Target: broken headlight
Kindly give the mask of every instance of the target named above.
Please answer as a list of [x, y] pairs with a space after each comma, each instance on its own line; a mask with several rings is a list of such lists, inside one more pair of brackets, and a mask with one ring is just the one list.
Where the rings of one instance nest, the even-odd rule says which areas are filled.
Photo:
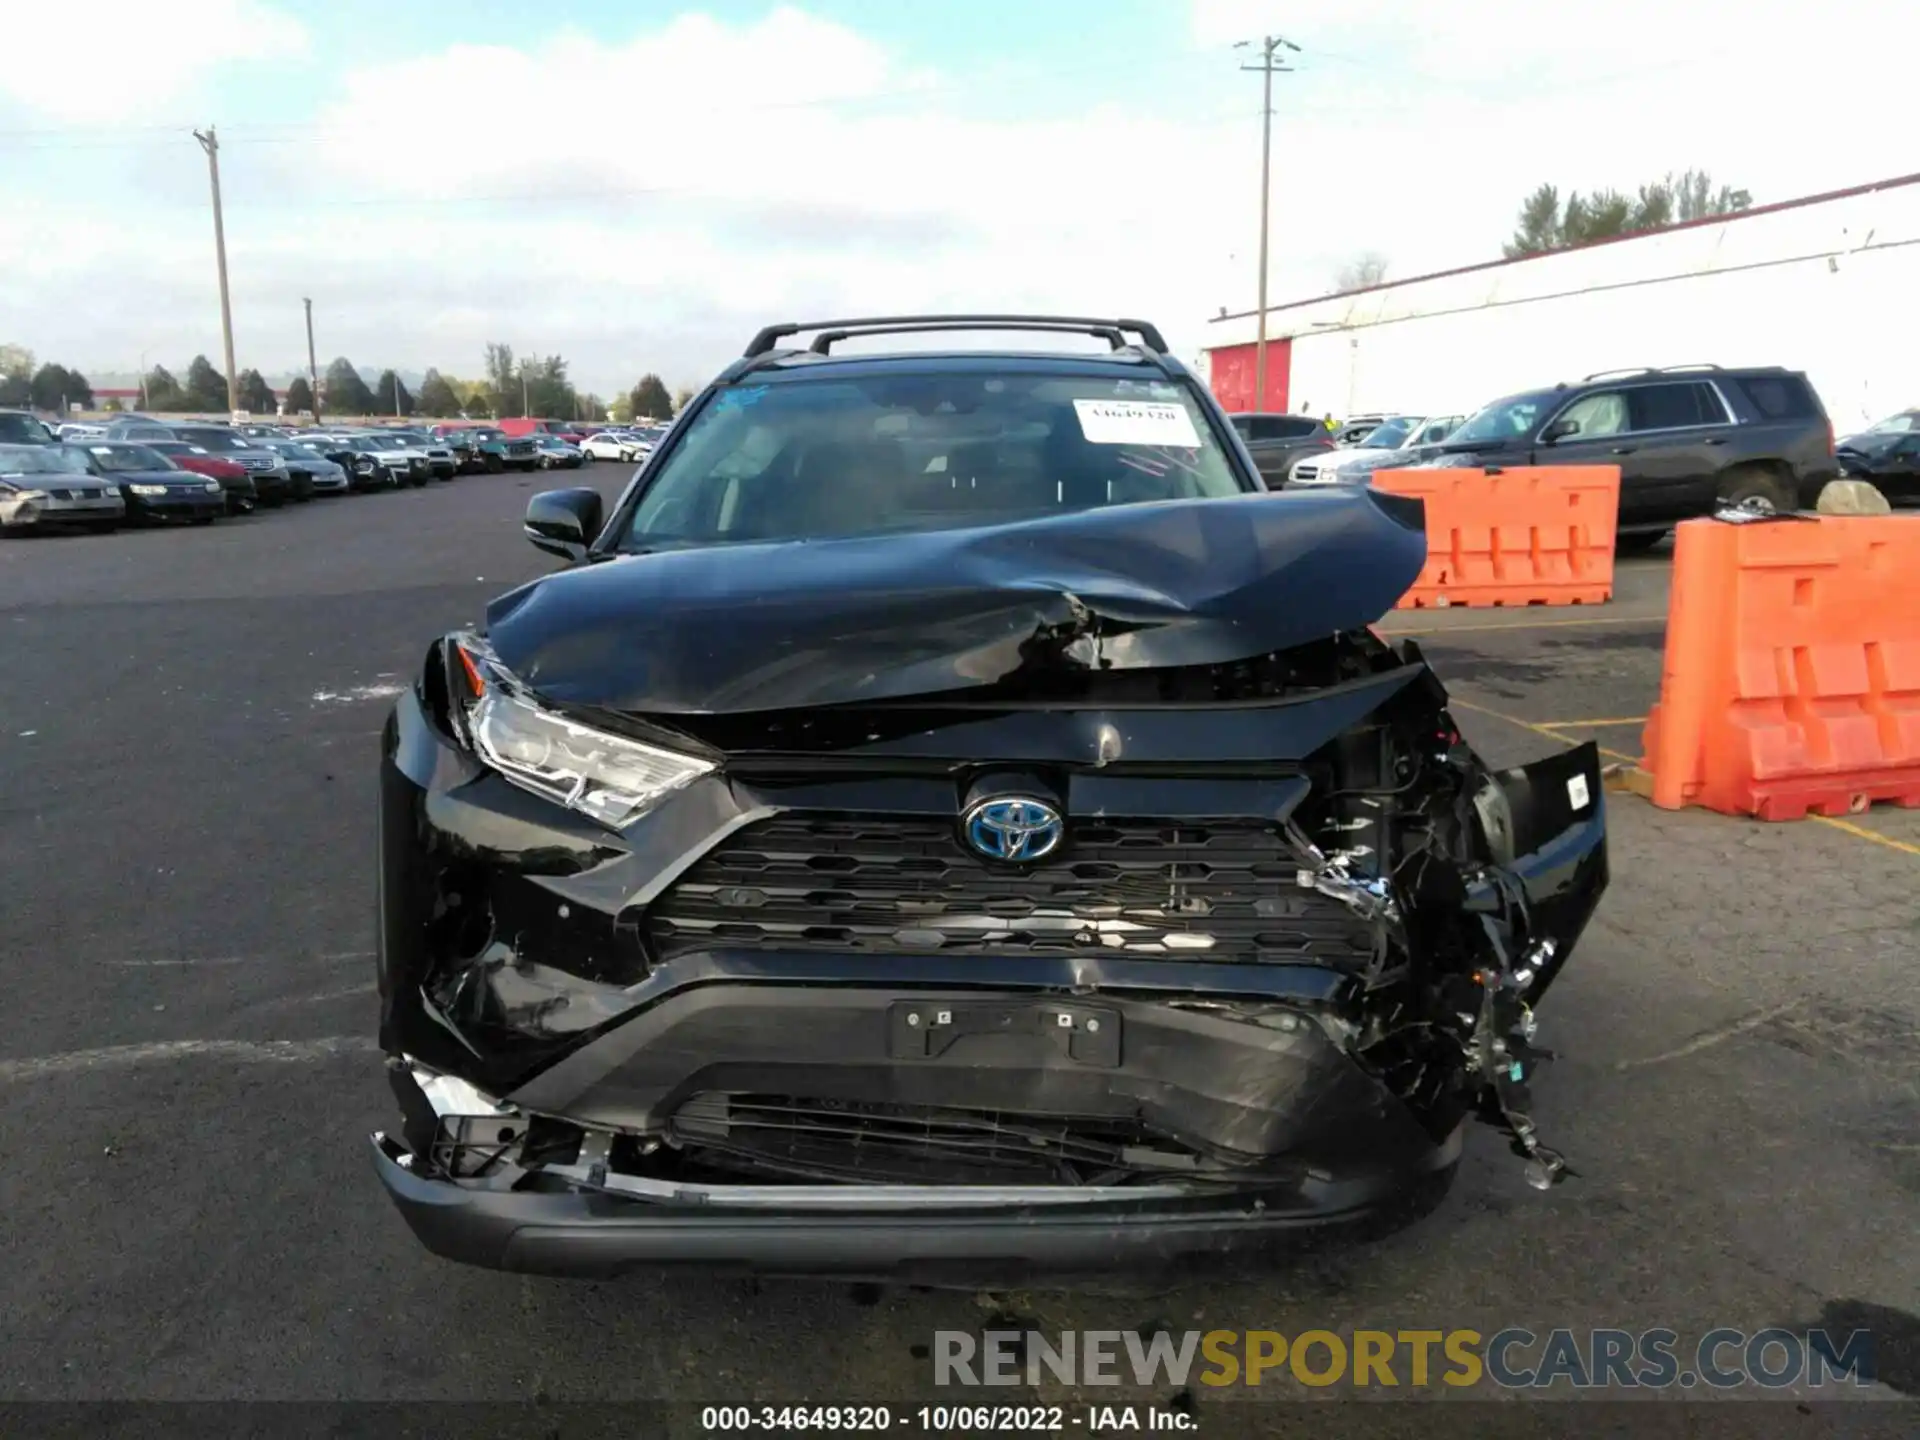
[[477, 755], [510, 782], [613, 828], [625, 828], [669, 794], [715, 769], [710, 762], [645, 744], [580, 723], [543, 706], [478, 637], [462, 633], [449, 641], [458, 670], [451, 677], [466, 734]]

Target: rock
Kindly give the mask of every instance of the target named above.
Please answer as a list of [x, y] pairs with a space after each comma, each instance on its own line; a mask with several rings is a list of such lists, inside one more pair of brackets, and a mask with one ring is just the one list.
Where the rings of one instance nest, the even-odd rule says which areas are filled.
[[1891, 513], [1891, 506], [1879, 489], [1867, 481], [1856, 479], [1837, 479], [1824, 486], [1818, 498], [1817, 512], [1824, 515], [1885, 515]]

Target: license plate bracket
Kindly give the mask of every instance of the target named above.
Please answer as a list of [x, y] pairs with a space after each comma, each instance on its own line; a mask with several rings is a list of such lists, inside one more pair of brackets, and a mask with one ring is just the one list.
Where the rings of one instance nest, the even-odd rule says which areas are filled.
[[961, 1039], [978, 1036], [1022, 1035], [1049, 1042], [1072, 1062], [1100, 1068], [1118, 1068], [1121, 1058], [1121, 1015], [1108, 1008], [1061, 1001], [1003, 1002], [916, 1000], [893, 1003], [889, 1010], [889, 1052], [892, 1059], [940, 1059]]

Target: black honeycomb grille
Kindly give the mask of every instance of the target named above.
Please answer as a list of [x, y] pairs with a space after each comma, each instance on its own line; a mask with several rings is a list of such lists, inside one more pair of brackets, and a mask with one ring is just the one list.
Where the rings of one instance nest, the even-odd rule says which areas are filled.
[[778, 949], [891, 954], [966, 953], [997, 955], [1044, 953], [1135, 955], [1217, 962], [1365, 964], [1373, 954], [1372, 930], [1341, 903], [1298, 884], [1299, 865], [1274, 827], [1259, 821], [1104, 820], [1072, 824], [1063, 850], [1031, 866], [1012, 866], [979, 858], [963, 845], [951, 818], [791, 814], [743, 828], [691, 867], [648, 910], [648, 938], [658, 959], [704, 949]]

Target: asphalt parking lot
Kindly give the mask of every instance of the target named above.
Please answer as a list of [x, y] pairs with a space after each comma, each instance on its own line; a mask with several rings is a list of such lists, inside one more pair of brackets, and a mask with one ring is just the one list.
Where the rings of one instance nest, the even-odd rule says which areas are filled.
[[[542, 478], [508, 474], [315, 505], [196, 530], [0, 543], [0, 975], [0, 1266], [0, 1399], [900, 1401], [929, 1393], [931, 1333], [1016, 1320], [1018, 1328], [1447, 1329], [1869, 1327], [1883, 1383], [1859, 1394], [1920, 1393], [1920, 810], [1766, 827], [1609, 795], [1614, 880], [1600, 913], [1543, 1014], [1542, 1040], [1562, 1053], [1537, 1088], [1543, 1138], [1567, 1155], [1579, 1178], [1540, 1195], [1490, 1130], [1476, 1129], [1453, 1197], [1419, 1227], [1370, 1244], [1316, 1246], [1260, 1272], [1150, 1295], [950, 1294], [664, 1274], [612, 1284], [531, 1280], [459, 1268], [422, 1252], [374, 1182], [364, 1137], [394, 1118], [373, 1045], [373, 803], [377, 728], [431, 638], [550, 564], [523, 540], [517, 520]], [[1469, 739], [1503, 763], [1586, 737], [1629, 759], [1658, 684], [1668, 558], [1623, 561], [1616, 600], [1596, 610], [1397, 612], [1382, 628], [1417, 636], [1456, 694]], [[1261, 1391], [1199, 1396], [1201, 1421], [1273, 1400], [1323, 1394], [1271, 1377]], [[628, 472], [603, 464], [587, 478], [611, 496]]]

